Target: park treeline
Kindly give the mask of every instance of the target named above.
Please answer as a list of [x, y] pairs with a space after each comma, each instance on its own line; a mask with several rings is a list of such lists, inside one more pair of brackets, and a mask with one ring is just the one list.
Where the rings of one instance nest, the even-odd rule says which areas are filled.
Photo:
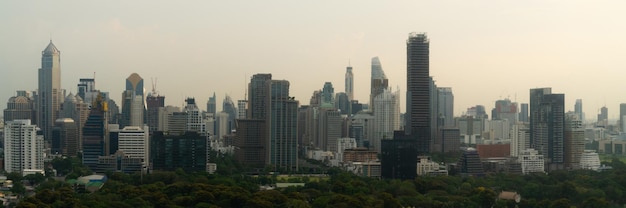
[[[418, 177], [414, 180], [386, 180], [360, 177], [336, 168], [327, 169], [328, 177], [309, 177], [303, 176], [281, 177], [274, 175], [250, 175], [230, 166], [233, 162], [219, 164], [227, 170], [213, 174], [195, 172], [190, 174], [182, 170], [167, 172], [156, 171], [149, 174], [140, 174], [108, 173], [108, 180], [99, 191], [92, 192], [78, 188], [70, 184], [50, 178], [37, 182], [36, 194], [21, 200], [16, 207], [126, 207], [131, 208], [148, 207], [324, 207], [513, 207], [622, 207], [626, 202], [626, 164], [617, 159], [607, 163], [614, 169], [603, 172], [585, 170], [565, 171], [555, 171], [548, 174], [519, 175], [501, 174], [492, 174], [481, 177], [439, 176], [430, 176]], [[261, 186], [280, 182], [306, 183], [302, 186], [261, 190]], [[497, 198], [501, 191], [517, 192], [522, 198], [520, 202]]]

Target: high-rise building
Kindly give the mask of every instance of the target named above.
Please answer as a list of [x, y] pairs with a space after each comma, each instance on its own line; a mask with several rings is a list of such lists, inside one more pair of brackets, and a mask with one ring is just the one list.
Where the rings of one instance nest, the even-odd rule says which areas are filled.
[[[584, 123], [585, 120], [583, 110], [583, 106], [582, 99], [576, 99], [576, 101], [574, 109], [575, 109], [574, 111], [578, 117], [578, 119]], [[624, 107], [624, 111], [626, 114], [626, 104]], [[621, 106], [620, 104], [620, 113], [621, 111]], [[621, 115], [620, 118], [621, 120]]]
[[343, 92], [339, 92], [341, 93], [336, 93], [335, 100], [335, 108], [339, 110], [340, 110], [341, 114], [344, 115], [351, 115], [351, 103], [347, 94]]
[[184, 111], [186, 114], [186, 131], [192, 131], [197, 132], [201, 135], [206, 135], [207, 131], [206, 127], [206, 123], [204, 123], [202, 116], [199, 109], [196, 104], [194, 98], [188, 98], [184, 101], [186, 102], [186, 107], [185, 105]]
[[580, 167], [581, 158], [585, 150], [585, 137], [584, 135], [585, 131], [582, 124], [583, 122], [578, 118], [578, 114], [574, 112], [569, 112], [565, 114], [565, 122], [564, 145], [564, 159], [565, 167], [571, 169], [579, 169]]
[[598, 126], [607, 127], [608, 125], [608, 108], [606, 106], [602, 106], [604, 107], [601, 107], [600, 112], [597, 117], [598, 118], [597, 125]]
[[495, 108], [492, 111], [492, 120], [508, 120], [510, 124], [515, 124], [518, 120], [518, 114], [517, 103], [513, 102], [512, 103], [509, 99], [505, 99], [503, 100], [497, 100], [495, 104]]
[[392, 139], [395, 131], [400, 129], [400, 109], [399, 90], [395, 92], [392, 92], [388, 89], [384, 89], [383, 92], [374, 97], [372, 105], [376, 110], [373, 112], [375, 125], [374, 130], [373, 141], [369, 144], [375, 151], [380, 152], [381, 140], [388, 139]]
[[378, 57], [373, 57], [371, 60], [371, 87], [369, 104], [373, 103], [373, 99], [379, 94], [382, 93], [383, 90], [388, 88], [388, 80], [382, 68], [381, 62], [380, 61]]
[[247, 100], [238, 100], [237, 103], [237, 118], [235, 119], [245, 119], [247, 115]]
[[518, 117], [520, 122], [529, 122], [529, 107], [528, 103], [522, 103], [521, 105], [520, 112]]
[[60, 52], [52, 42], [52, 40], [42, 52], [42, 60], [38, 75], [38, 92], [36, 101], [37, 107], [37, 124], [43, 131], [44, 139], [48, 140], [51, 136], [51, 131], [58, 116], [63, 96], [61, 85]]
[[208, 156], [206, 147], [209, 145], [208, 138], [196, 132], [188, 131], [181, 135], [167, 135], [162, 132], [158, 131], [154, 133], [150, 142], [150, 152], [153, 169], [156, 170], [173, 171], [179, 168], [185, 171], [207, 171]]
[[122, 117], [120, 121], [120, 128], [127, 126], [143, 126], [144, 122], [144, 113], [145, 109], [144, 98], [144, 84], [143, 79], [136, 73], [132, 73], [126, 80], [126, 88], [122, 95]]
[[217, 94], [213, 93], [213, 96], [208, 98], [207, 105], [207, 112], [213, 114], [214, 116], [217, 112], [216, 105], [217, 107], [216, 100], [216, 95]]
[[146, 125], [141, 127], [137, 126], [127, 126], [122, 129], [110, 129], [110, 135], [116, 134], [116, 140], [117, 147], [111, 147], [109, 151], [114, 153], [119, 151], [124, 153], [125, 157], [132, 158], [136, 158], [141, 159], [141, 161], [144, 165], [148, 165], [149, 161], [150, 154], [149, 139], [149, 127]]
[[438, 98], [437, 104], [438, 114], [437, 116], [444, 119], [443, 126], [448, 127], [454, 127], [455, 125], [453, 108], [454, 110], [454, 97], [452, 91], [452, 89], [448, 87], [438, 87], [437, 90], [438, 94], [437, 98]]
[[289, 170], [294, 171], [298, 169], [297, 127], [298, 101], [289, 95], [289, 82], [285, 80], [272, 80], [267, 82], [267, 91], [270, 95], [266, 97], [265, 111], [267, 116], [266, 121], [268, 147], [268, 151], [266, 155], [268, 164], [276, 167], [280, 167]]
[[266, 119], [266, 109], [265, 105], [266, 99], [269, 95], [268, 88], [267, 90], [266, 82], [272, 79], [272, 74], [254, 74], [249, 84], [248, 97], [249, 107], [248, 114], [248, 118], [253, 119]]
[[542, 88], [538, 89], [530, 89], [531, 117], [530, 127], [531, 135], [531, 148], [538, 150], [540, 154], [542, 154], [548, 165], [549, 170], [562, 169], [564, 164], [565, 155], [564, 154], [564, 131], [565, 129], [564, 94], [552, 94], [550, 88]]
[[528, 125], [525, 123], [517, 123], [512, 126], [511, 133], [510, 153], [511, 157], [517, 157], [525, 150], [530, 148], [530, 135]]
[[241, 163], [254, 167], [261, 168], [265, 167], [266, 161], [266, 149], [267, 145], [264, 140], [266, 133], [265, 120], [259, 119], [237, 119], [237, 132], [234, 146], [236, 146], [235, 153], [235, 159]]
[[26, 171], [36, 170], [43, 171], [44, 167], [43, 155], [44, 139], [41, 130], [35, 125], [31, 124], [31, 120], [15, 120], [6, 122], [4, 128], [4, 169], [8, 174], [13, 172], [22, 174]]
[[354, 83], [354, 76], [352, 70], [353, 69], [352, 66], [348, 66], [347, 68], [346, 66], [345, 83], [345, 90], [344, 90], [347, 95], [349, 101], [354, 100], [354, 87], [353, 89]]
[[14, 96], [10, 98], [7, 103], [7, 107], [4, 111], [4, 121], [23, 120], [27, 119], [33, 121], [34, 124], [36, 117], [35, 104], [34, 99], [28, 95], [27, 91], [18, 91], [18, 95]]
[[317, 132], [312, 135], [316, 135], [315, 142], [314, 141], [315, 146], [320, 148], [323, 150], [336, 152], [337, 148], [336, 144], [338, 139], [341, 138], [341, 128], [342, 118], [340, 112], [334, 109], [318, 109], [317, 112], [317, 119], [316, 130]]
[[151, 132], [158, 131], [159, 119], [159, 109], [161, 109], [165, 107], [165, 97], [159, 94], [153, 86], [152, 92], [148, 93], [146, 97], [147, 110], [146, 111], [146, 124], [148, 125], [150, 133]]
[[51, 146], [51, 152], [54, 154], [58, 154], [72, 157], [77, 155], [80, 146], [78, 126], [72, 118], [61, 118], [56, 120], [55, 125], [52, 131]]
[[321, 100], [320, 102], [321, 106], [319, 107], [324, 108], [331, 108], [329, 109], [335, 108], [335, 102], [334, 98], [335, 94], [334, 95], [334, 90], [333, 86], [331, 82], [325, 82], [321, 92]]
[[238, 114], [237, 109], [234, 103], [229, 95], [225, 95], [225, 97], [223, 101], [223, 106], [222, 111], [228, 114], [227, 129], [228, 133], [227, 134], [231, 131], [235, 129], [235, 119], [237, 118]]
[[417, 175], [417, 161], [418, 153], [415, 149], [419, 149], [417, 140], [413, 139], [398, 139], [394, 138], [393, 140], [381, 140], [381, 177], [385, 179], [405, 179], [414, 180]]
[[108, 107], [108, 102], [105, 102], [103, 96], [98, 96], [90, 112], [82, 131], [82, 144], [83, 156], [82, 154], [83, 164], [93, 170], [96, 170], [98, 166], [98, 156], [105, 156], [106, 152], [106, 148], [105, 141], [107, 137], [107, 132], [108, 124], [106, 114]]
[[[405, 123], [405, 133], [409, 139], [417, 140], [417, 151], [419, 155], [428, 153], [431, 136], [431, 97], [430, 86], [431, 79], [429, 73], [429, 40], [425, 33], [411, 33], [407, 41], [407, 91]], [[418, 158], [412, 158], [416, 163]]]

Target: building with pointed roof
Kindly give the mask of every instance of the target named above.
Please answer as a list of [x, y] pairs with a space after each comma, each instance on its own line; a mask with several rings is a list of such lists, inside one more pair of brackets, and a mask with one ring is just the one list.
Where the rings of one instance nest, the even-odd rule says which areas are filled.
[[60, 52], [50, 39], [50, 42], [42, 52], [41, 67], [38, 72], [38, 92], [36, 101], [37, 107], [37, 125], [42, 129], [46, 140], [51, 137], [51, 131], [54, 125], [55, 120], [59, 117], [60, 106], [63, 98], [61, 86]]

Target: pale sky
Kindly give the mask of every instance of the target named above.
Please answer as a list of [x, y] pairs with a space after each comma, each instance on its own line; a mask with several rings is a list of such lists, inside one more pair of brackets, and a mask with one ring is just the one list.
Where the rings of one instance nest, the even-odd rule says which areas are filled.
[[272, 73], [274, 79], [284, 79], [291, 82], [291, 94], [303, 104], [308, 104], [313, 91], [321, 89], [326, 81], [332, 82], [336, 92], [344, 92], [344, 73], [349, 61], [353, 67], [355, 76], [355, 97], [363, 103], [368, 101], [371, 57], [379, 56], [391, 87], [400, 86], [404, 113], [406, 78], [406, 40], [410, 32], [426, 32], [430, 40], [430, 73], [441, 87], [451, 87], [455, 97], [455, 115], [459, 115], [472, 105], [484, 105], [490, 113], [496, 100], [507, 97], [520, 103], [528, 103], [529, 88], [552, 87], [553, 93], [565, 93], [566, 111], [573, 110], [575, 99], [582, 98], [587, 119], [595, 119], [600, 107], [607, 105], [610, 119], [618, 119], [619, 103], [626, 102], [626, 93], [621, 84], [626, 77], [626, 1], [555, 1], [545, 0], [511, 1], [365, 1], [361, 0], [329, 1], [164, 1], [143, 0], [123, 1], [8, 1], [0, 1], [0, 108], [6, 108], [6, 101], [18, 90], [37, 90], [37, 69], [41, 66], [41, 52], [51, 39], [61, 52], [62, 87], [74, 93], [79, 79], [92, 77], [95, 71], [98, 89], [109, 92], [119, 105], [126, 78], [134, 71], [143, 77], [146, 89], [151, 91], [151, 78], [158, 78], [157, 90], [166, 97], [166, 104], [181, 106], [185, 97], [195, 97], [201, 109], [205, 108], [208, 97], [216, 92], [220, 106], [226, 92], [235, 100], [243, 99], [246, 85], [252, 75], [258, 73]]

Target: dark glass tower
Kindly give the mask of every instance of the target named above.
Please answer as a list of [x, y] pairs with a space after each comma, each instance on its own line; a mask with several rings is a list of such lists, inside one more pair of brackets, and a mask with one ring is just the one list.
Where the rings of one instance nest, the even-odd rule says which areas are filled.
[[407, 94], [406, 105], [407, 111], [405, 117], [405, 133], [408, 139], [412, 139], [417, 141], [417, 151], [420, 156], [429, 152], [429, 146], [431, 135], [431, 116], [430, 107], [431, 103], [430, 94], [429, 59], [429, 40], [425, 33], [411, 33], [407, 42]]

